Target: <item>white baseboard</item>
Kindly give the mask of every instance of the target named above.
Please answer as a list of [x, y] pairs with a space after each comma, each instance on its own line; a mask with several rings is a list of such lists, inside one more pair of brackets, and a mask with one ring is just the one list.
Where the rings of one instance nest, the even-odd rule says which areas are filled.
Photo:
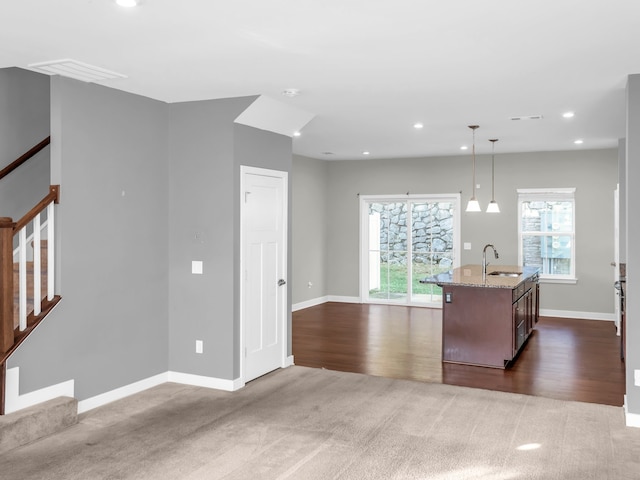
[[303, 309], [322, 304], [328, 302], [328, 296], [323, 296], [325, 297], [320, 297], [312, 299], [297, 303], [292, 305], [292, 311], [294, 312]]
[[359, 297], [343, 296], [339, 296], [330, 295], [326, 296], [320, 297], [297, 303], [292, 305], [292, 312], [329, 302], [350, 303], [362, 303]]
[[79, 414], [121, 399], [159, 385], [168, 381], [168, 372], [165, 372], [119, 388], [98, 395], [78, 402], [78, 412]]
[[19, 393], [19, 367], [15, 367], [6, 370], [5, 394], [5, 413], [8, 414], [63, 396], [74, 397], [74, 380], [70, 380], [21, 395]]
[[[540, 309], [540, 316], [567, 318], [578, 319], [595, 320], [610, 321], [615, 322], [615, 313], [609, 313], [587, 312], [547, 309]], [[297, 303], [292, 305], [292, 311], [295, 311], [329, 302], [350, 303], [362, 303], [360, 297], [329, 295]], [[437, 307], [426, 307], [429, 308], [439, 308]]]
[[328, 296], [328, 300], [329, 302], [350, 303], [362, 303], [360, 297], [345, 296], [341, 296], [330, 295]]
[[629, 413], [627, 405], [627, 395], [624, 395], [624, 406], [626, 426], [640, 428], [640, 414]]
[[168, 371], [168, 381], [171, 382], [208, 388], [229, 391], [235, 391], [245, 385], [240, 379], [230, 380], [216, 378], [184, 373]]
[[[229, 391], [236, 391], [245, 385], [240, 379], [228, 380], [183, 373], [168, 371], [115, 389], [78, 402], [78, 410], [79, 414], [121, 399], [167, 382], [171, 382]], [[7, 369], [6, 377], [5, 402], [5, 413], [9, 414], [62, 396], [75, 397], [74, 386], [74, 379], [21, 395], [19, 393], [19, 367]], [[286, 358], [287, 366], [293, 365], [293, 356]]]
[[615, 321], [615, 317], [614, 313], [581, 312], [575, 311], [556, 310], [546, 309], [540, 309], [540, 316], [558, 317], [562, 318], [583, 319], [590, 320]]

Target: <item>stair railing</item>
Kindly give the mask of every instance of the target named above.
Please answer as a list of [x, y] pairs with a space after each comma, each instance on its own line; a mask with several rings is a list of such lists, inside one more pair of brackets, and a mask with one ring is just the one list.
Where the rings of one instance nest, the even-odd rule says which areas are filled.
[[[4, 415], [5, 407], [6, 360], [61, 299], [54, 293], [55, 265], [54, 204], [59, 203], [59, 185], [50, 186], [50, 192], [22, 218], [15, 223], [10, 217], [0, 217], [0, 415]], [[8, 165], [0, 170], [0, 181], [50, 144], [50, 136], [46, 138]], [[27, 312], [28, 299], [27, 262], [28, 242], [32, 242], [33, 272], [33, 312]], [[47, 274], [46, 297], [42, 299], [42, 274], [43, 268], [41, 255], [42, 235], [44, 229], [47, 243], [47, 257], [46, 262]], [[15, 319], [14, 259], [17, 255], [18, 260], [17, 323]], [[43, 212], [45, 212], [46, 220], [42, 221]], [[31, 234], [26, 234], [30, 228]]]
[[22, 155], [17, 159], [5, 167], [0, 170], [0, 179], [8, 175], [17, 168], [50, 144], [50, 137], [47, 137], [28, 151]]
[[[54, 259], [55, 249], [55, 212], [54, 205], [59, 202], [59, 185], [52, 185], [48, 194], [24, 216], [16, 222], [6, 217], [0, 218], [0, 274], [2, 281], [0, 296], [0, 365], [4, 362], [26, 336], [58, 302], [61, 297], [55, 296], [55, 263]], [[33, 268], [33, 312], [27, 312], [28, 285], [27, 280], [27, 258], [32, 256]], [[45, 234], [47, 243], [47, 256], [46, 263], [47, 275], [46, 298], [42, 296], [41, 283], [43, 267], [41, 253], [43, 230]], [[18, 266], [18, 319], [17, 326], [14, 320], [14, 265], [16, 257]], [[42, 222], [43, 214], [46, 219]]]

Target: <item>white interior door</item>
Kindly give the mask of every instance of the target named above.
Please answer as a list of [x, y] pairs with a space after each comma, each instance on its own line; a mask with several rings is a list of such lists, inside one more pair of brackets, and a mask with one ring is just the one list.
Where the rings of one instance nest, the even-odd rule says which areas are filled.
[[241, 271], [242, 279], [241, 343], [243, 379], [246, 382], [285, 365], [286, 359], [286, 295], [287, 291], [286, 282], [287, 264], [286, 260], [287, 212], [287, 173], [249, 167], [242, 167], [242, 197], [241, 201], [242, 245]]

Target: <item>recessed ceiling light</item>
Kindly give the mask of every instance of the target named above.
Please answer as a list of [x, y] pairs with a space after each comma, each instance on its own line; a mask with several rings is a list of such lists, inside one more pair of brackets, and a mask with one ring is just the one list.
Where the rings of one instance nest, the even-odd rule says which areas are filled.
[[575, 113], [570, 111], [569, 112], [565, 112], [562, 116], [565, 118], [570, 118], [574, 117]]
[[297, 96], [300, 95], [300, 90], [295, 88], [289, 88], [282, 91], [282, 95], [292, 98]]
[[299, 137], [301, 136], [301, 132], [297, 131], [293, 133], [294, 138], [295, 137]]
[[425, 126], [422, 123], [418, 122], [413, 125], [415, 129], [421, 129]]
[[138, 0], [115, 0], [116, 4], [120, 6], [128, 8], [137, 6], [139, 2]]
[[584, 143], [585, 142], [581, 139], [576, 139], [574, 142], [574, 144], [579, 145]]
[[365, 155], [370, 155], [370, 152], [368, 151], [363, 151], [362, 154]]
[[468, 146], [464, 145], [459, 148], [462, 150], [467, 150], [468, 148]]

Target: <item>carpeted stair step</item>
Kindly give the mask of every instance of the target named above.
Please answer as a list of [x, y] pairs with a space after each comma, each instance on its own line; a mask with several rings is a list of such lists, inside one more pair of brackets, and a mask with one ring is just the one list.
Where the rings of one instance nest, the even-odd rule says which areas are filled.
[[38, 439], [64, 430], [78, 422], [77, 409], [77, 400], [70, 397], [58, 397], [58, 398], [9, 414], [0, 417], [0, 455], [19, 446], [25, 445]]

